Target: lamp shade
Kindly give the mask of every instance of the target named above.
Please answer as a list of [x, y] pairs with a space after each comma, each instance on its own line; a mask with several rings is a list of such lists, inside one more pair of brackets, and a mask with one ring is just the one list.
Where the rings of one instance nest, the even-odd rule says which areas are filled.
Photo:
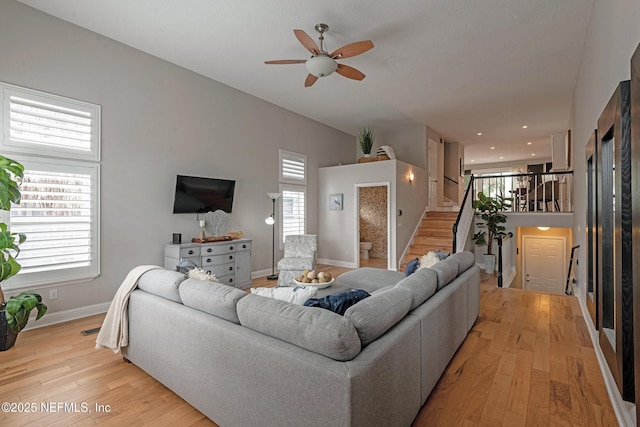
[[270, 216], [265, 219], [265, 223], [268, 225], [273, 225], [275, 222], [275, 220], [273, 216]]
[[329, 75], [337, 69], [338, 65], [336, 61], [330, 57], [325, 55], [319, 55], [309, 59], [305, 63], [308, 72], [313, 75], [317, 77], [321, 77]]

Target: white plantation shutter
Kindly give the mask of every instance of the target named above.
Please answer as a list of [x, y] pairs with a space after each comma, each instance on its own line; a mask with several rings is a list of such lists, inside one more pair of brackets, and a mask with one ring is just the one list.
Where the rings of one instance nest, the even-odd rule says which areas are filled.
[[284, 241], [287, 235], [298, 235], [305, 234], [305, 192], [303, 187], [297, 191], [295, 189], [285, 190], [282, 191], [282, 241]]
[[99, 160], [100, 152], [100, 126], [99, 122], [100, 106], [72, 99], [44, 93], [0, 82], [1, 98], [0, 108], [2, 112], [2, 147], [8, 150], [22, 153], [88, 160]]
[[22, 199], [20, 204], [11, 208], [11, 232], [25, 233], [27, 240], [21, 245], [18, 260], [22, 267], [21, 271], [8, 282], [11, 285], [47, 283], [53, 281], [66, 281], [94, 277], [98, 274], [98, 215], [97, 204], [98, 165], [80, 166], [69, 162], [62, 164], [51, 164], [44, 161], [34, 161], [27, 158], [15, 158], [26, 166], [21, 187]]
[[283, 150], [279, 150], [280, 178], [280, 191], [282, 195], [280, 203], [281, 210], [280, 221], [280, 243], [281, 249], [286, 235], [300, 235], [306, 233], [306, 193], [307, 189], [306, 184], [307, 180], [306, 173], [306, 155]]
[[13, 286], [28, 285], [84, 279], [97, 276], [99, 267], [98, 250], [98, 165], [80, 165], [58, 161], [54, 164], [41, 160], [33, 160], [26, 157], [13, 157], [25, 165], [24, 179], [21, 185], [22, 199], [20, 204], [12, 207], [11, 214], [11, 231], [24, 233], [28, 238], [20, 247], [21, 251], [18, 260], [22, 267], [18, 275], [8, 281], [9, 289]]
[[279, 150], [280, 162], [280, 183], [289, 183], [306, 185], [306, 155], [296, 153], [283, 150]]

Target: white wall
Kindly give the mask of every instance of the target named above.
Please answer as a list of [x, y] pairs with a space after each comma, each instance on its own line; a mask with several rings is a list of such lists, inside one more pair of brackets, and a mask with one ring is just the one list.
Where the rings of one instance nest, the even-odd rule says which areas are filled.
[[[424, 169], [396, 160], [390, 160], [320, 168], [319, 193], [320, 200], [318, 257], [327, 263], [354, 268], [357, 264], [358, 251], [357, 228], [357, 185], [381, 185], [389, 182], [390, 217], [391, 251], [391, 268], [397, 268], [396, 262], [410, 239], [426, 205], [426, 173]], [[343, 211], [328, 210], [328, 196], [335, 193], [343, 193]], [[408, 173], [414, 171], [415, 179], [413, 183], [408, 183]], [[402, 216], [398, 216], [398, 209], [402, 209]]]
[[[572, 141], [572, 163], [574, 171], [574, 205], [575, 219], [573, 229], [574, 244], [580, 245], [577, 275], [578, 279], [575, 289], [583, 306], [586, 298], [586, 220], [586, 204], [585, 153], [584, 148], [590, 135], [597, 126], [597, 119], [610, 98], [619, 82], [630, 78], [630, 58], [640, 42], [640, 2], [629, 0], [595, 0], [592, 15], [586, 38], [581, 66], [577, 79], [573, 102]], [[605, 376], [610, 392], [617, 399], [613, 399], [614, 407], [623, 425], [635, 425], [633, 411], [629, 404], [622, 404], [610, 374]], [[595, 331], [588, 315], [584, 316], [591, 334], [595, 336]], [[600, 358], [601, 365], [605, 365], [604, 359]], [[600, 351], [596, 347], [596, 355]]]
[[[138, 264], [163, 264], [163, 246], [175, 231], [183, 234], [184, 241], [196, 236], [198, 229], [195, 215], [172, 215], [172, 208], [175, 179], [177, 173], [237, 180], [234, 204], [228, 229], [244, 231], [246, 237], [254, 240], [252, 271], [271, 270], [271, 230], [263, 221], [271, 211], [271, 202], [266, 193], [278, 190], [278, 148], [308, 155], [308, 226], [310, 234], [318, 231], [318, 167], [356, 161], [353, 152], [354, 137], [346, 134], [114, 41], [52, 17], [13, 1], [1, 1], [0, 6], [0, 77], [2, 81], [102, 105], [101, 276], [89, 283], [59, 286], [59, 299], [52, 301], [45, 299], [50, 311], [47, 316], [59, 311], [76, 309], [110, 301], [128, 271]], [[46, 289], [41, 289], [43, 297], [50, 295]]]

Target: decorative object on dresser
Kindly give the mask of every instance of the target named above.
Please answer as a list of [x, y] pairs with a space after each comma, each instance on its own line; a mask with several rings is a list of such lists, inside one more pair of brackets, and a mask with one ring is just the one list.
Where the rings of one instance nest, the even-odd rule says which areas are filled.
[[204, 215], [205, 221], [205, 227], [208, 234], [215, 237], [222, 235], [228, 223], [228, 214], [221, 210], [217, 210], [213, 212], [209, 212]]
[[266, 193], [272, 200], [272, 212], [270, 216], [265, 219], [265, 224], [272, 226], [272, 271], [271, 275], [268, 275], [267, 278], [269, 280], [277, 280], [278, 276], [275, 272], [275, 206], [276, 200], [280, 197], [281, 193]]
[[251, 284], [251, 259], [252, 241], [245, 239], [238, 240], [200, 243], [172, 244], [165, 245], [164, 254], [164, 269], [182, 271], [181, 268], [196, 267], [202, 268], [205, 272], [215, 275], [220, 283], [243, 289], [249, 288]]

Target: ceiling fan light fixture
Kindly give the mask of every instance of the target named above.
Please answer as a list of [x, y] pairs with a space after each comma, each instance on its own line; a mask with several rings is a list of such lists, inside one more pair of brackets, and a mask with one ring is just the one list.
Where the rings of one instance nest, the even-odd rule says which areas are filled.
[[336, 61], [327, 55], [322, 55], [322, 54], [311, 58], [304, 63], [306, 67], [308, 72], [314, 76], [318, 77], [322, 77], [327, 76], [331, 74], [337, 69], [338, 65]]

